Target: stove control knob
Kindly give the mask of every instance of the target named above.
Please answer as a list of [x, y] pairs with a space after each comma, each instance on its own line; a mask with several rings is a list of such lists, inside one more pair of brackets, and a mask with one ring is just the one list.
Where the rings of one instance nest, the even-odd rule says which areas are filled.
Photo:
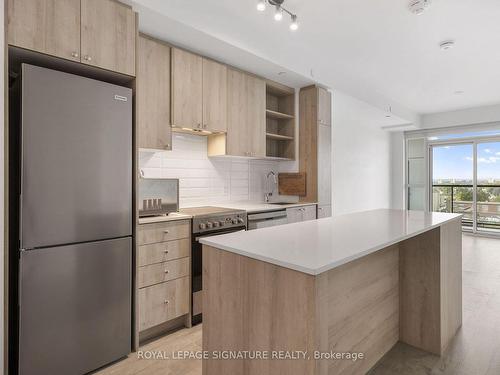
[[224, 226], [225, 225], [225, 221], [222, 220], [219, 222], [220, 226]]
[[206, 228], [206, 224], [204, 223], [200, 223], [199, 225], [199, 229], [204, 230]]
[[237, 219], [233, 219], [232, 222], [232, 224], [238, 224], [238, 220]]
[[244, 222], [243, 218], [238, 218], [238, 223], [243, 224]]
[[209, 229], [213, 227], [213, 223], [211, 222], [207, 222], [206, 225], [208, 229], [209, 227]]
[[213, 227], [215, 228], [219, 227], [219, 222], [218, 221], [214, 221], [213, 223]]

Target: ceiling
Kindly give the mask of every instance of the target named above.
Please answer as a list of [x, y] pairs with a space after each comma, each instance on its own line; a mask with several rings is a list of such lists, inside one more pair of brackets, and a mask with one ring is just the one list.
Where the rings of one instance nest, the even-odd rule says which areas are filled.
[[[393, 113], [411, 122], [416, 114], [440, 112], [492, 104], [500, 102], [500, 0], [435, 0], [424, 14], [417, 16], [408, 11], [408, 0], [286, 0], [284, 5], [299, 16], [300, 28], [295, 33], [289, 30], [287, 16], [280, 23], [273, 20], [272, 10], [268, 8], [264, 13], [257, 12], [255, 0], [135, 0], [133, 4], [152, 10], [180, 24], [188, 25], [198, 31], [239, 50], [244, 65], [245, 54], [252, 55], [272, 64], [279, 71], [281, 66], [297, 85], [309, 80], [340, 90], [385, 110], [392, 109]], [[156, 24], [147, 18], [140, 21], [142, 30], [168, 33], [168, 26], [158, 18]], [[440, 51], [439, 43], [448, 39], [455, 39], [456, 45], [452, 50]], [[209, 49], [210, 44], [203, 45], [198, 41], [199, 49]], [[178, 29], [170, 28], [171, 35]], [[269, 71], [268, 76], [279, 72]]]

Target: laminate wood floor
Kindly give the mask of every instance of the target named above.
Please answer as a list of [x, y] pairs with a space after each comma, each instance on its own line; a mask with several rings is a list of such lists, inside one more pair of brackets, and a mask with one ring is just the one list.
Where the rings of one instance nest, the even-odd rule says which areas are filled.
[[[370, 372], [369, 375], [500, 375], [500, 240], [463, 235], [463, 325], [444, 356], [440, 358], [399, 342]], [[96, 375], [201, 375], [201, 360], [148, 359], [138, 358], [138, 353], [131, 353], [129, 357], [96, 373]], [[173, 352], [201, 350], [202, 325], [188, 329], [183, 329], [152, 342], [140, 348], [143, 353], [154, 353], [158, 356], [169, 355]]]

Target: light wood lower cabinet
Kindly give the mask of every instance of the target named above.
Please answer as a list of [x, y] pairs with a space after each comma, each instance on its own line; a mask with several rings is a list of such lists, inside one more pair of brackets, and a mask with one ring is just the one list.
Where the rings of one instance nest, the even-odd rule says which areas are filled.
[[183, 220], [178, 221], [154, 223], [152, 224], [145, 224], [139, 225], [138, 234], [138, 244], [141, 245], [150, 244], [184, 238], [189, 238], [190, 234], [190, 222]]
[[189, 257], [156, 264], [144, 266], [139, 268], [138, 282], [139, 288], [141, 288], [157, 284], [189, 275], [189, 267], [190, 269]]
[[301, 221], [315, 220], [317, 217], [317, 205], [307, 205], [309, 206], [294, 207], [286, 209], [288, 223], [303, 222]]
[[145, 266], [151, 264], [160, 263], [175, 259], [191, 256], [190, 255], [191, 244], [189, 238], [183, 239], [139, 246], [139, 255], [138, 266]]
[[139, 330], [142, 331], [168, 321], [175, 318], [189, 313], [189, 309], [190, 301], [189, 297], [190, 293], [189, 280], [189, 276], [177, 279], [145, 288], [139, 289]]
[[331, 205], [318, 205], [317, 216], [318, 219], [330, 217], [332, 216], [332, 209]]
[[138, 267], [137, 272], [139, 329], [140, 333], [153, 327], [153, 331], [166, 329], [161, 325], [187, 314], [185, 325], [190, 325], [191, 287], [191, 257], [190, 220], [184, 220], [174, 221], [138, 225]]

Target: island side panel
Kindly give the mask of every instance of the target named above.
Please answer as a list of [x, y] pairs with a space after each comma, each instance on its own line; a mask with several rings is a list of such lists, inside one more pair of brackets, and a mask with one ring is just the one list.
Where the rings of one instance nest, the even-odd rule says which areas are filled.
[[364, 359], [355, 361], [345, 360], [321, 360], [316, 363], [316, 375], [339, 374], [365, 374], [387, 352], [395, 345], [399, 338], [399, 250], [398, 245], [394, 245], [326, 272], [318, 276], [316, 285], [317, 293], [317, 349], [322, 352], [355, 352], [364, 354]]
[[[293, 351], [298, 350], [312, 352], [314, 349], [315, 285], [313, 276], [203, 245], [203, 349], [210, 352], [223, 350], [238, 351], [274, 350]], [[314, 374], [314, 361], [310, 360], [210, 360], [203, 360], [203, 375], [233, 374], [231, 375]]]
[[441, 353], [445, 350], [456, 333], [462, 324], [462, 245], [461, 218], [453, 221], [446, 223], [440, 227], [441, 265], [441, 344]]
[[442, 350], [441, 342], [441, 241], [440, 228], [435, 228], [400, 243], [400, 340], [408, 344], [432, 353], [440, 355]]

